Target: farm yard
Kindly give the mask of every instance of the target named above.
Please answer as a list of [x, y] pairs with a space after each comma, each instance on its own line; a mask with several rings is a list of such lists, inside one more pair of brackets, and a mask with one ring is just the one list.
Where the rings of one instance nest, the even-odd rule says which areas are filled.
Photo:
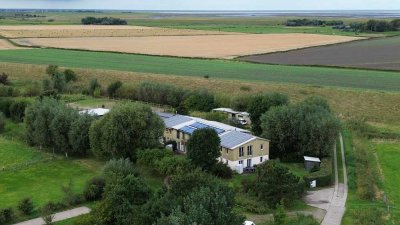
[[80, 37], [130, 37], [153, 36], [168, 36], [175, 35], [179, 36], [184, 35], [207, 35], [230, 34], [235, 34], [233, 33], [215, 31], [208, 31], [185, 29], [176, 29], [140, 26], [119, 26], [115, 25], [107, 26], [83, 25], [38, 25], [36, 26], [0, 26], [0, 35], [7, 38], [27, 38], [31, 37], [44, 38], [57, 38]]
[[15, 43], [20, 45], [72, 49], [80, 49], [96, 51], [103, 51], [132, 53], [152, 55], [161, 55], [183, 57], [206, 58], [220, 58], [231, 59], [239, 56], [284, 51], [308, 47], [325, 45], [358, 40], [361, 38], [341, 36], [333, 36], [309, 34], [236, 34], [234, 35], [207, 35], [185, 36], [160, 36], [138, 37], [121, 37], [117, 38], [113, 37], [79, 38], [34, 38], [12, 39]]
[[252, 62], [274, 64], [297, 65], [307, 65], [330, 66], [345, 67], [369, 69], [388, 70], [400, 70], [400, 36], [394, 37], [373, 39], [341, 44], [296, 50], [287, 52], [260, 55], [248, 56], [241, 58], [241, 60]]

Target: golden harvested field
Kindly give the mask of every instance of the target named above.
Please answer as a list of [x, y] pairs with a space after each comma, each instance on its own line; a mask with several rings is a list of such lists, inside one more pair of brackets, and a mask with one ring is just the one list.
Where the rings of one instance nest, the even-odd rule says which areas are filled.
[[361, 39], [356, 37], [309, 34], [235, 34], [233, 35], [171, 36], [128, 37], [99, 37], [65, 38], [29, 38], [13, 39], [13, 41], [21, 45], [28, 46], [36, 46], [60, 48], [73, 49], [79, 49], [97, 51], [105, 51], [157, 55], [204, 58], [217, 58], [232, 59], [240, 56], [285, 51], [302, 48], [346, 42]]
[[184, 29], [174, 29], [153, 27], [137, 26], [116, 26], [82, 25], [38, 25], [30, 26], [0, 26], [0, 35], [9, 38], [26, 38], [31, 37], [46, 38], [53, 38], [86, 37], [127, 37], [158, 36], [167, 36], [174, 35], [178, 36], [183, 35], [205, 35], [232, 34], [232, 33], [213, 31], [208, 31]]
[[13, 45], [7, 41], [2, 39], [0, 39], [0, 50], [16, 49], [20, 48]]

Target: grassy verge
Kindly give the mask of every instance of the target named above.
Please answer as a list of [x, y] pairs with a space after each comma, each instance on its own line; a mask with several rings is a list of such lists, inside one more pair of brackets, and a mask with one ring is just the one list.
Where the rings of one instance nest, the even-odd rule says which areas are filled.
[[40, 64], [44, 65], [55, 64], [66, 67], [81, 68], [102, 69], [159, 74], [198, 77], [208, 76], [212, 78], [256, 82], [277, 82], [339, 87], [394, 91], [400, 91], [398, 84], [400, 81], [399, 73], [393, 72], [330, 68], [274, 65], [257, 64], [222, 60], [207, 60], [152, 56], [128, 54], [51, 49], [24, 49], [22, 50], [6, 50], [0, 52], [0, 62], [5, 62], [31, 64]]

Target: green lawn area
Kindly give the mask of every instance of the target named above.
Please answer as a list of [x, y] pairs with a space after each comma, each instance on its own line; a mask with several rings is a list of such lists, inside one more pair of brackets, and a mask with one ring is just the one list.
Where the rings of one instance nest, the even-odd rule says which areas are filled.
[[391, 206], [393, 207], [392, 212], [392, 221], [400, 221], [400, 190], [399, 192], [400, 176], [399, 172], [400, 170], [400, 142], [391, 143], [387, 142], [385, 143], [380, 143], [376, 144], [377, 152], [382, 171], [383, 169], [384, 178], [383, 180], [384, 190], [388, 196], [389, 201]]
[[40, 64], [44, 65], [53, 64], [66, 67], [76, 68], [99, 69], [126, 71], [160, 74], [199, 77], [210, 76], [211, 79], [224, 79], [257, 82], [276, 82], [304, 84], [318, 86], [331, 86], [349, 88], [356, 88], [395, 91], [400, 91], [400, 75], [396, 72], [330, 68], [256, 64], [236, 61], [222, 60], [209, 60], [154, 56], [127, 54], [81, 51], [52, 49], [25, 49], [21, 50], [8, 50], [0, 51], [0, 62], [5, 62], [31, 64]]
[[[2, 137], [0, 137], [0, 160], [1, 158], [0, 164], [0, 168], [6, 168], [14, 165], [14, 166], [25, 162], [38, 161], [39, 161], [49, 157], [44, 154], [39, 152], [36, 149], [28, 147], [25, 144], [14, 141], [9, 140]], [[1, 180], [1, 175], [0, 178]]]
[[[88, 179], [98, 174], [102, 163], [91, 160], [78, 160], [57, 158], [53, 159], [48, 154], [41, 152], [34, 148], [28, 147], [25, 143], [0, 137], [0, 168], [5, 168], [6, 170], [0, 172], [0, 208], [11, 206], [15, 206], [22, 198], [31, 197], [36, 206], [40, 206], [50, 201], [58, 201], [62, 200], [63, 196], [61, 189], [61, 185], [67, 185], [71, 179], [74, 185], [74, 191], [78, 193], [82, 192], [85, 184]], [[16, 165], [20, 165], [11, 170], [6, 169]]]

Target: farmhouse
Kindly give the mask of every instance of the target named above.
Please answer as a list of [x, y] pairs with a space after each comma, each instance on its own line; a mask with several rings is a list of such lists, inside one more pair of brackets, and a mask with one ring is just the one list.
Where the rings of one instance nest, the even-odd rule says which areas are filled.
[[212, 128], [217, 132], [221, 140], [221, 157], [218, 159], [222, 162], [225, 163], [233, 170], [241, 171], [245, 168], [251, 168], [269, 159], [269, 140], [263, 139], [252, 135], [249, 131], [231, 126], [221, 123], [188, 116], [168, 114], [166, 113], [157, 113], [164, 120], [166, 127], [164, 134], [164, 141], [175, 141], [177, 144], [177, 150], [183, 153], [186, 152], [187, 141], [196, 129], [207, 128]]
[[235, 119], [239, 121], [242, 125], [246, 125], [251, 123], [250, 117], [249, 113], [245, 112], [242, 112], [236, 111], [230, 108], [217, 108], [212, 110], [214, 111], [212, 112], [218, 112], [222, 113], [227, 114], [228, 118], [231, 119]]

